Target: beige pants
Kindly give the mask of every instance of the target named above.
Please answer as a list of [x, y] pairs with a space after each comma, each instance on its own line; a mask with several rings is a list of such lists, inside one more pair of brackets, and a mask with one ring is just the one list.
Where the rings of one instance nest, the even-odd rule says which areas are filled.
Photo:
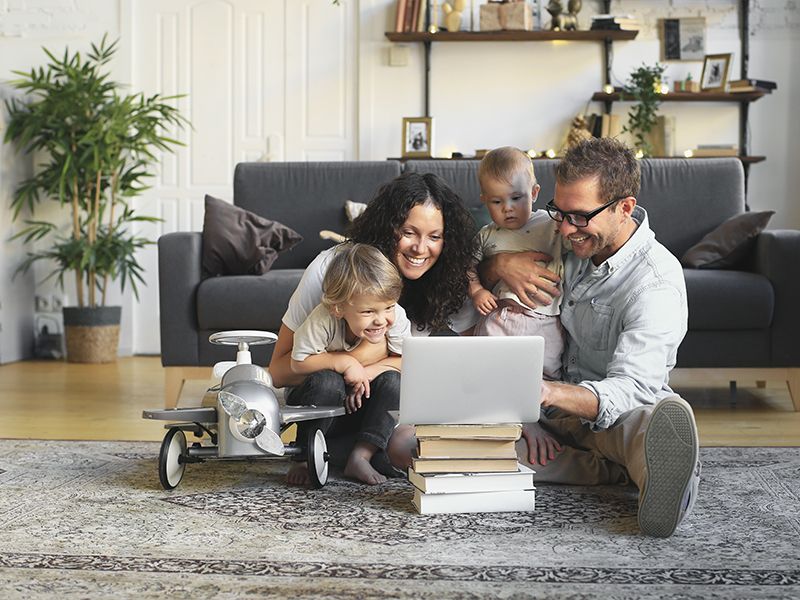
[[545, 340], [543, 368], [544, 379], [557, 381], [561, 379], [561, 361], [564, 348], [564, 334], [558, 316], [541, 315], [531, 310], [521, 306], [512, 300], [505, 299], [498, 301], [498, 308], [479, 320], [475, 328], [474, 335], [479, 336], [542, 336]]
[[621, 416], [612, 428], [595, 432], [581, 422], [579, 418], [565, 413], [557, 409], [552, 409], [549, 417], [542, 416], [539, 422], [526, 425], [533, 433], [537, 430], [549, 432], [563, 447], [554, 460], [548, 460], [546, 465], [531, 465], [528, 460], [528, 445], [523, 437], [517, 444], [517, 453], [520, 461], [536, 471], [535, 482], [582, 485], [625, 484], [632, 482], [641, 490], [646, 478], [644, 443], [644, 435], [655, 405], [637, 407]]

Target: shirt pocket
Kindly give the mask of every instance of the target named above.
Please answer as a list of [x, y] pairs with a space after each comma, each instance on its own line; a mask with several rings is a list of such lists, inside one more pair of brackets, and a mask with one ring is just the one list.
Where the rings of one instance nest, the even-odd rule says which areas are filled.
[[603, 304], [593, 298], [590, 303], [590, 318], [591, 320], [589, 328], [590, 333], [589, 344], [592, 349], [598, 351], [605, 351], [608, 349], [611, 327], [614, 311], [613, 306]]

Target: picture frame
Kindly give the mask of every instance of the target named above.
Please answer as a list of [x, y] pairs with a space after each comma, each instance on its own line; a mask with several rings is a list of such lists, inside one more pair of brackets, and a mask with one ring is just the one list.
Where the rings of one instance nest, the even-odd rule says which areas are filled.
[[705, 55], [702, 73], [700, 81], [700, 91], [725, 91], [728, 78], [728, 73], [732, 56], [731, 52], [724, 54]]
[[704, 61], [706, 48], [706, 22], [704, 17], [691, 18], [666, 18], [660, 20], [661, 46], [661, 61]]
[[432, 157], [433, 139], [433, 121], [432, 117], [404, 117], [402, 121], [402, 147], [401, 154], [403, 158], [419, 158]]

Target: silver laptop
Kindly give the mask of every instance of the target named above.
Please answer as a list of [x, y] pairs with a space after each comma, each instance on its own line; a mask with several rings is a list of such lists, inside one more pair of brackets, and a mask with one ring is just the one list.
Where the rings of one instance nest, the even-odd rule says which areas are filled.
[[544, 345], [544, 338], [536, 336], [514, 337], [406, 337], [403, 346], [399, 424], [472, 424], [534, 422], [539, 418]]

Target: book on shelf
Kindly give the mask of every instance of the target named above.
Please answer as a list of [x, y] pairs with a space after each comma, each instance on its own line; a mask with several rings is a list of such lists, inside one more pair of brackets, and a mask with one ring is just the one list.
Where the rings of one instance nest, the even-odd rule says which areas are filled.
[[535, 489], [522, 490], [479, 492], [471, 493], [425, 494], [415, 487], [414, 496], [412, 501], [420, 514], [442, 514], [488, 512], [510, 512], [533, 511], [535, 507]]
[[474, 473], [497, 472], [516, 472], [518, 468], [517, 456], [513, 458], [451, 458], [412, 458], [412, 468], [419, 473]]
[[639, 30], [642, 22], [631, 15], [620, 15], [600, 14], [592, 16], [591, 30]]
[[521, 437], [522, 426], [518, 423], [506, 424], [462, 425], [439, 424], [417, 425], [415, 429], [417, 439], [424, 438], [471, 439], [488, 439], [517, 440]]
[[412, 469], [408, 469], [408, 479], [416, 489], [426, 494], [448, 494], [457, 493], [524, 490], [534, 489], [534, 471], [526, 466], [518, 463], [517, 472], [460, 473], [422, 474]]
[[739, 150], [738, 146], [721, 144], [719, 145], [699, 145], [691, 151], [693, 157], [714, 157], [735, 156], [739, 156]]
[[751, 78], [741, 79], [729, 81], [728, 85], [731, 90], [735, 89], [739, 90], [742, 88], [755, 88], [762, 91], [770, 92], [773, 90], [777, 89], [777, 83], [773, 81]]
[[418, 454], [420, 458], [473, 458], [477, 459], [502, 458], [511, 458], [516, 459], [515, 440], [493, 439], [458, 439], [436, 438], [418, 438]]
[[395, 32], [403, 32], [405, 15], [406, 5], [409, 0], [397, 0], [396, 5], [396, 13], [395, 28]]

